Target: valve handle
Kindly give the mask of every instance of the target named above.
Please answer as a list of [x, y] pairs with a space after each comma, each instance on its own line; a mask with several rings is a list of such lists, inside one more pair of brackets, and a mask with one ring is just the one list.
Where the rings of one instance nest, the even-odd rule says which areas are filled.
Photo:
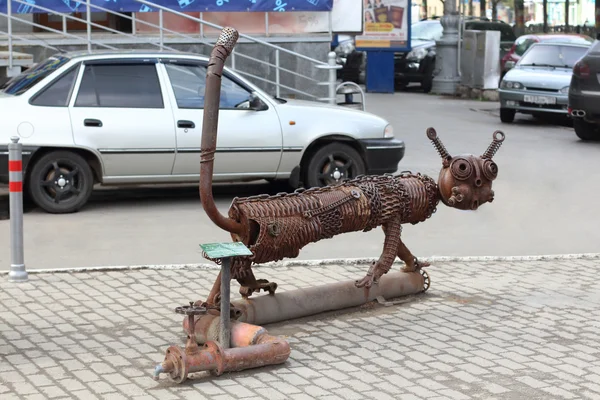
[[207, 313], [207, 309], [206, 307], [198, 306], [194, 306], [194, 302], [189, 302], [189, 306], [182, 306], [175, 308], [175, 312], [179, 314], [192, 315], [200, 315], [205, 314]]

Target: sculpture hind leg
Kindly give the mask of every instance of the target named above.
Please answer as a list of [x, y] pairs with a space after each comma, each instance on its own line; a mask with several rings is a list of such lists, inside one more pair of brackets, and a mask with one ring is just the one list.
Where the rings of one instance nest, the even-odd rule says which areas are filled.
[[[239, 293], [245, 298], [249, 297], [255, 292], [260, 292], [260, 290], [274, 294], [277, 288], [277, 283], [262, 279], [257, 280], [255, 277], [251, 268], [251, 260], [247, 259], [236, 259], [232, 262], [231, 269], [231, 275], [232, 279], [236, 279], [240, 285]], [[197, 301], [196, 305], [218, 306], [220, 304], [221, 284], [222, 279], [221, 272], [219, 272], [206, 301], [207, 302]]]
[[366, 276], [361, 280], [355, 283], [356, 287], [363, 287], [370, 288], [372, 284], [377, 283], [380, 277], [389, 271], [398, 253], [400, 241], [401, 227], [401, 217], [397, 216], [382, 226], [385, 236], [383, 251], [380, 257], [370, 268]]

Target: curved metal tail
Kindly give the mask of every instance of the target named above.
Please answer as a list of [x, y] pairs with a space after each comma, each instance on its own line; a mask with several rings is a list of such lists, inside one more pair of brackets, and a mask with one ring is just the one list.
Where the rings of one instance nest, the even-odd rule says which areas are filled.
[[203, 123], [201, 145], [200, 174], [200, 197], [205, 212], [214, 223], [221, 228], [231, 233], [242, 234], [242, 226], [236, 221], [222, 215], [218, 210], [215, 204], [212, 191], [214, 156], [216, 150], [221, 83], [221, 77], [226, 59], [231, 53], [239, 37], [238, 33], [234, 28], [224, 27], [211, 53], [208, 65], [205, 90]]

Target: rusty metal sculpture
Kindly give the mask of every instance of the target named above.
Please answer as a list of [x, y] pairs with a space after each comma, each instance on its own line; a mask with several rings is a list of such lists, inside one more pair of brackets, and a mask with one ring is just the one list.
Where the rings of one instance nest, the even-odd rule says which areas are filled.
[[[349, 232], [368, 231], [381, 226], [386, 236], [381, 255], [361, 280], [356, 281], [356, 286], [369, 288], [388, 272], [397, 256], [406, 264], [402, 271], [412, 272], [429, 265], [418, 260], [401, 241], [402, 224], [415, 224], [427, 220], [435, 211], [440, 201], [447, 206], [464, 210], [475, 210], [485, 203], [493, 201], [492, 183], [497, 177], [498, 169], [493, 157], [505, 138], [501, 131], [494, 132], [492, 142], [482, 156], [467, 155], [451, 156], [431, 127], [426, 132], [442, 159], [442, 167], [437, 184], [431, 177], [417, 173], [404, 172], [397, 176], [361, 176], [337, 185], [277, 194], [234, 199], [226, 218], [216, 208], [212, 194], [213, 161], [216, 149], [221, 76], [226, 58], [232, 51], [238, 35], [233, 28], [225, 28], [211, 55], [207, 72], [203, 129], [201, 146], [200, 195], [203, 207], [210, 219], [218, 226], [232, 234], [232, 240], [242, 242], [253, 252], [252, 256], [235, 258], [231, 266], [231, 277], [240, 283], [240, 292], [245, 298], [261, 290], [274, 294], [277, 287], [275, 283], [256, 279], [251, 268], [253, 264], [259, 264], [298, 256], [301, 249], [308, 244]], [[219, 274], [206, 302], [198, 301], [197, 305], [219, 305], [221, 278]]]

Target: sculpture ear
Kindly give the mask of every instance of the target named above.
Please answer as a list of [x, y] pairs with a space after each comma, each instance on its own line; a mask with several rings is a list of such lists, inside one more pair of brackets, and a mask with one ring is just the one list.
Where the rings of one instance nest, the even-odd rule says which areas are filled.
[[442, 159], [445, 164], [452, 159], [452, 158], [439, 138], [438, 139], [437, 133], [433, 127], [429, 127], [426, 132], [427, 136], [432, 142], [437, 151]]
[[485, 152], [482, 156], [482, 158], [491, 160], [497, 151], [500, 147], [505, 138], [505, 134], [501, 131], [498, 130], [493, 133], [493, 140]]

